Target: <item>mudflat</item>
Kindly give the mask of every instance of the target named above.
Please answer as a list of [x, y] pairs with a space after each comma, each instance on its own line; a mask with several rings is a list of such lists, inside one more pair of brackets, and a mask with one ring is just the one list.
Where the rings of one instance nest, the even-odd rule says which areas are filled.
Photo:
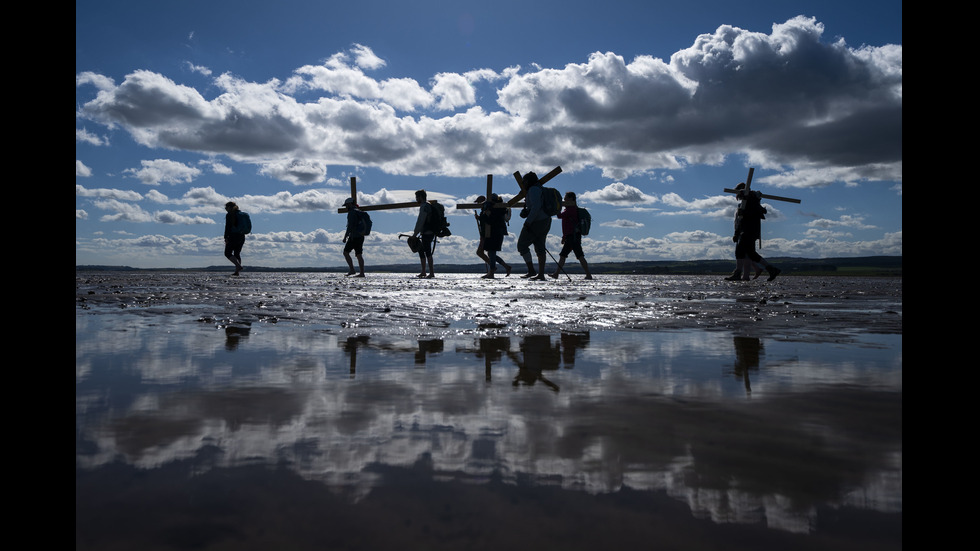
[[794, 277], [738, 282], [703, 276], [580, 276], [544, 281], [448, 274], [422, 281], [409, 274], [371, 274], [361, 279], [321, 273], [134, 272], [76, 272], [76, 549], [460, 549], [591, 549], [612, 544], [669, 549], [902, 549], [902, 282], [900, 278]]

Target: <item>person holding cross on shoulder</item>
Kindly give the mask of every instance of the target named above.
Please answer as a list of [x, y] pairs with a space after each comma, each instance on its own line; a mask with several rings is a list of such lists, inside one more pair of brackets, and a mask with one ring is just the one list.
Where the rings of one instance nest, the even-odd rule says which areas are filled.
[[761, 204], [762, 193], [747, 188], [746, 183], [742, 182], [735, 187], [736, 197], [739, 201], [735, 216], [733, 240], [736, 244], [735, 254], [736, 260], [736, 270], [726, 280], [734, 281], [750, 279], [750, 273], [757, 263], [762, 265], [769, 274], [768, 281], [773, 281], [779, 274], [781, 270], [767, 262], [755, 249], [755, 241], [761, 239], [761, 221], [765, 218], [766, 210]]
[[[537, 280], [545, 280], [546, 249], [545, 247], [546, 239], [551, 227], [551, 217], [543, 209], [543, 191], [540, 180], [534, 172], [528, 172], [522, 179], [526, 189], [526, 206], [519, 214], [525, 220], [518, 238], [517, 245], [518, 254], [525, 260], [528, 272], [521, 278]], [[538, 269], [536, 272], [530, 250], [533, 244], [538, 262]]]
[[[420, 189], [415, 192], [416, 203], [419, 203], [419, 213], [412, 237], [419, 238], [421, 235], [421, 246], [419, 250], [419, 254], [421, 266], [421, 273], [416, 277], [430, 279], [435, 277], [433, 264], [433, 254], [435, 233], [431, 226], [431, 219], [435, 216], [432, 205], [427, 202], [427, 194], [424, 189]], [[426, 261], [428, 264], [428, 275], [426, 272]]]
[[[344, 207], [348, 209], [346, 230], [343, 240], [345, 246], [343, 250], [343, 254], [348, 265], [349, 270], [346, 276], [365, 277], [363, 253], [364, 235], [364, 224], [361, 219], [360, 215], [361, 211], [353, 198], [347, 198], [344, 203]], [[355, 269], [351, 255], [353, 251], [358, 261], [359, 269], [359, 274]]]

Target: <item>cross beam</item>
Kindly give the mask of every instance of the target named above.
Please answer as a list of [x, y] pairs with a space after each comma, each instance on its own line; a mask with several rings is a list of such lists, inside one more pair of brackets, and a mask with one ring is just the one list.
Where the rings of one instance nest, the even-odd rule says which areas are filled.
[[[519, 171], [514, 173], [514, 177], [520, 187], [520, 191], [515, 197], [511, 198], [508, 202], [495, 204], [493, 208], [522, 208], [526, 205], [521, 201], [526, 195], [526, 190], [524, 186], [522, 177]], [[562, 172], [560, 165], [539, 179], [539, 181], [542, 185]], [[457, 203], [456, 209], [470, 209], [481, 208], [483, 204], [477, 203]], [[492, 193], [492, 174], [487, 174], [487, 191], [485, 196], [488, 201]]]
[[[787, 202], [797, 203], [801, 203], [800, 199], [791, 198], [765, 194], [759, 194], [763, 198]], [[745, 191], [750, 190], [751, 182], [755, 168], [750, 167], [748, 175], [745, 184], [746, 184]], [[738, 193], [740, 190], [725, 188], [722, 191], [729, 193]]]
[[[393, 203], [387, 204], [357, 206], [361, 211], [385, 210], [408, 208], [416, 208], [420, 206], [419, 201], [414, 201], [410, 202]], [[351, 191], [351, 197], [356, 201], [356, 177], [350, 177]], [[349, 209], [346, 207], [340, 207], [337, 212], [340, 213], [347, 213]], [[437, 200], [430, 200], [429, 203], [435, 202]]]
[[[515, 179], [520, 187], [520, 192], [512, 198], [506, 203], [506, 206], [513, 208], [518, 206], [523, 207], [523, 203], [518, 204], [526, 196], [527, 190], [523, 182], [523, 178], [518, 170], [513, 174]], [[560, 165], [539, 179], [540, 185], [543, 185], [548, 181], [562, 172]]]
[[[456, 206], [457, 209], [461, 209], [482, 208], [483, 204], [481, 203], [457, 203]], [[492, 194], [492, 181], [493, 177], [492, 174], [487, 174], [487, 181], [486, 200], [489, 200]]]

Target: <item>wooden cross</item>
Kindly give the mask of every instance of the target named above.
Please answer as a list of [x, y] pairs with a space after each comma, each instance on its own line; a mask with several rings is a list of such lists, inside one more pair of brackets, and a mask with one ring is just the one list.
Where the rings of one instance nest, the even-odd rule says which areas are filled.
[[[494, 208], [522, 208], [526, 205], [521, 201], [526, 196], [527, 190], [523, 182], [523, 179], [519, 171], [513, 174], [520, 188], [519, 193], [505, 203], [494, 204]], [[558, 166], [538, 180], [542, 185], [562, 172], [561, 166]], [[481, 208], [483, 204], [477, 203], [458, 203], [456, 209], [466, 209]], [[487, 192], [485, 197], [489, 200], [492, 193], [492, 174], [487, 174]]]
[[[795, 203], [801, 203], [800, 199], [791, 198], [772, 195], [764, 194], [759, 194], [763, 198]], [[744, 191], [749, 191], [754, 171], [754, 168], [750, 167], [746, 181]], [[744, 190], [739, 190], [727, 188], [724, 188], [723, 192], [733, 193], [737, 193]]]
[[[483, 204], [481, 203], [457, 203], [456, 208], [459, 209], [482, 208]], [[492, 194], [492, 181], [493, 177], [492, 174], [487, 174], [487, 189], [485, 197], [488, 202]]]
[[[357, 206], [361, 211], [384, 210], [419, 207], [420, 203], [416, 200], [411, 202], [393, 203], [386, 204]], [[351, 193], [351, 197], [357, 204], [356, 191], [356, 177], [350, 177]], [[347, 213], [349, 209], [346, 207], [340, 207], [337, 212], [340, 213]], [[430, 200], [429, 203], [437, 202], [435, 200]]]

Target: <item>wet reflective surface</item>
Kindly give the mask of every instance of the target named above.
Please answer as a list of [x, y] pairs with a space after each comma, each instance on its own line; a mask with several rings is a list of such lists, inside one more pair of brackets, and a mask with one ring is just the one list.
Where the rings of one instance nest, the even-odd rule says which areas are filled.
[[721, 283], [715, 278], [611, 276], [587, 282], [482, 281], [471, 274], [419, 282], [398, 275], [349, 280], [325, 274], [254, 274], [236, 280], [205, 274], [98, 274], [76, 276], [76, 547], [80, 549], [330, 549], [589, 548], [619, 544], [674, 549], [901, 549], [902, 534], [902, 375], [901, 280], [787, 278], [768, 284]]

